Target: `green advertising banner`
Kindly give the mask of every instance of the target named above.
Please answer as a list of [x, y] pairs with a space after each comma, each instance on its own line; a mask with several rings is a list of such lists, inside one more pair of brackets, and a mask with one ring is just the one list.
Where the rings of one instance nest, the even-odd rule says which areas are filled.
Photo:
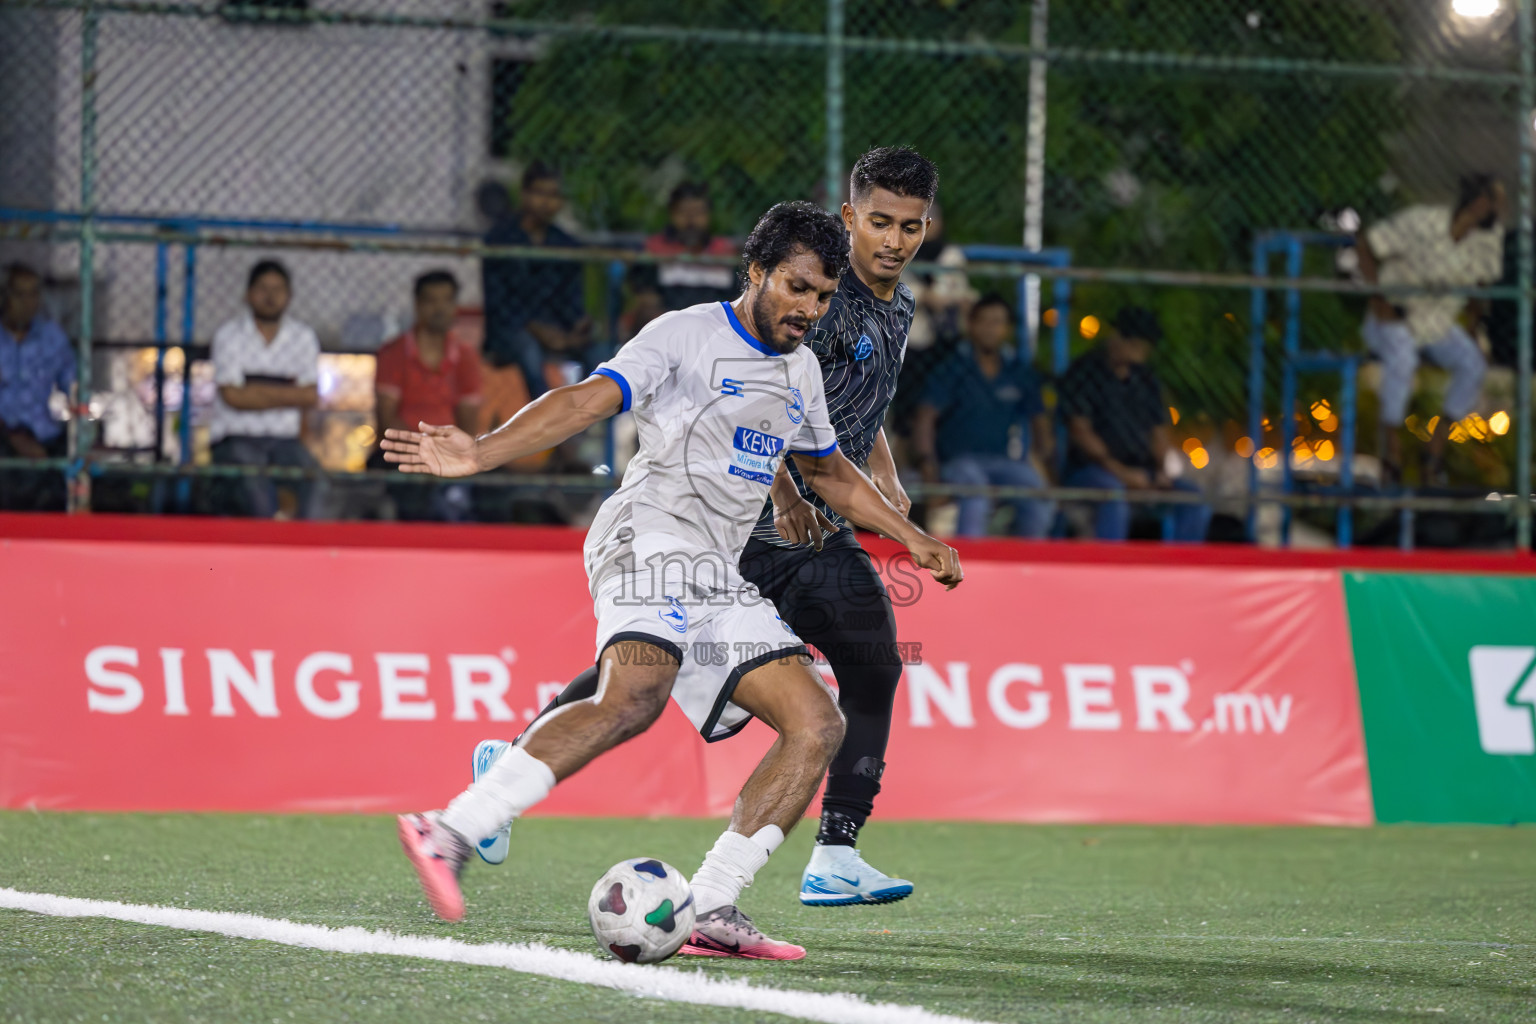
[[1536, 821], [1536, 591], [1536, 580], [1528, 577], [1394, 574], [1348, 571], [1343, 574], [1355, 656], [1370, 775], [1377, 821], [1514, 823]]

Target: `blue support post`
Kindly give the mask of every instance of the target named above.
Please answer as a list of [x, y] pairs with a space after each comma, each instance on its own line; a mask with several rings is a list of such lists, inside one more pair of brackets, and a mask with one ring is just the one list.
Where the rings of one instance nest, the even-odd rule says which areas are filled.
[[1020, 314], [1016, 317], [1016, 349], [1020, 357], [1029, 365], [1033, 365], [1036, 353], [1034, 347], [1031, 343], [1032, 325], [1027, 322], [1028, 300], [1028, 276], [1019, 278], [1016, 289], [1016, 308]]
[[[183, 364], [181, 410], [179, 425], [179, 465], [190, 465], [192, 461], [192, 358], [190, 349], [193, 342], [195, 326], [196, 266], [196, 246], [188, 243], [185, 247], [183, 277], [183, 305], [181, 334], [183, 346]], [[186, 509], [191, 500], [191, 480], [184, 477], [177, 481], [176, 500], [178, 508]]]
[[[1295, 436], [1295, 407], [1297, 400], [1297, 384], [1295, 358], [1300, 352], [1300, 291], [1293, 287], [1285, 291], [1284, 367], [1280, 413], [1282, 428], [1279, 454], [1282, 470], [1282, 493], [1289, 495], [1293, 492], [1294, 474], [1292, 459]], [[1287, 277], [1293, 279], [1300, 277], [1302, 260], [1302, 241], [1293, 235], [1285, 241], [1286, 269]], [[1292, 521], [1291, 506], [1285, 505], [1281, 514], [1281, 546], [1289, 546]]]
[[[1056, 278], [1053, 283], [1053, 295], [1054, 307], [1057, 313], [1057, 321], [1053, 331], [1053, 373], [1059, 375], [1065, 372], [1069, 364], [1070, 318], [1070, 309], [1072, 282], [1064, 278]], [[1064, 259], [1060, 265], [1065, 266], [1068, 261]]]
[[165, 243], [157, 243], [155, 254], [155, 317], [154, 338], [156, 345], [156, 355], [154, 377], [156, 392], [154, 406], [155, 423], [154, 438], [155, 450], [154, 461], [159, 462], [164, 454], [165, 402], [164, 398], [166, 345], [168, 338], [168, 266], [169, 246]]
[[[1246, 518], [1246, 533], [1250, 542], [1257, 541], [1257, 525], [1259, 482], [1259, 470], [1257, 453], [1263, 446], [1263, 402], [1265, 359], [1265, 330], [1267, 315], [1267, 290], [1256, 286], [1250, 290], [1250, 362], [1248, 388], [1249, 394], [1249, 435], [1255, 449], [1249, 460], [1248, 473], [1250, 502]], [[1252, 272], [1255, 277], [1264, 277], [1268, 275], [1270, 244], [1268, 237], [1260, 234], [1254, 241]]]
[[609, 263], [607, 270], [607, 278], [605, 292], [605, 317], [607, 322], [609, 349], [610, 354], [619, 348], [618, 340], [619, 324], [623, 303], [623, 285], [628, 266], [621, 261], [616, 260]]
[[[1348, 357], [1341, 367], [1341, 393], [1340, 410], [1341, 428], [1339, 454], [1341, 460], [1340, 473], [1340, 485], [1346, 495], [1354, 494], [1353, 460], [1355, 449], [1358, 361]], [[1337, 543], [1340, 548], [1350, 548], [1353, 542], [1353, 507], [1346, 505], [1339, 508], [1337, 524]]]
[[[1052, 332], [1052, 373], [1057, 380], [1064, 374], [1069, 364], [1069, 350], [1070, 332], [1069, 315], [1072, 283], [1069, 279], [1057, 277], [1052, 283], [1053, 307], [1056, 313], [1056, 322]], [[1055, 450], [1056, 470], [1063, 473], [1069, 441], [1065, 424], [1059, 416], [1055, 418]], [[1066, 265], [1069, 260], [1063, 259], [1060, 265]]]
[[192, 418], [192, 360], [190, 348], [193, 343], [195, 326], [196, 262], [197, 251], [195, 245], [187, 245], [185, 249], [183, 291], [183, 303], [181, 333], [184, 356], [181, 416], [179, 425], [180, 451], [180, 463], [186, 465], [192, 462], [191, 426]]
[[[1357, 426], [1358, 356], [1349, 353], [1304, 350], [1302, 342], [1300, 289], [1286, 288], [1281, 360], [1282, 383], [1279, 455], [1282, 461], [1282, 492], [1294, 493], [1293, 451], [1297, 433], [1295, 427], [1299, 373], [1338, 372], [1341, 392], [1337, 413], [1341, 426], [1338, 454], [1341, 460], [1338, 492], [1348, 495], [1354, 490], [1353, 460]], [[1336, 233], [1276, 231], [1259, 235], [1254, 246], [1253, 275], [1267, 278], [1272, 254], [1285, 253], [1287, 279], [1299, 279], [1306, 245], [1336, 246], [1348, 244], [1350, 237]], [[1264, 355], [1264, 324], [1267, 313], [1267, 290], [1257, 286], [1251, 290], [1250, 330], [1251, 356], [1249, 384], [1250, 424], [1256, 448], [1261, 446]], [[1337, 517], [1336, 534], [1340, 548], [1353, 545], [1353, 508], [1342, 506]], [[1289, 544], [1293, 515], [1289, 505], [1282, 510], [1281, 543]], [[1258, 470], [1256, 465], [1249, 469], [1250, 493], [1258, 498]], [[1252, 538], [1256, 531], [1257, 501], [1249, 509], [1249, 534]]]

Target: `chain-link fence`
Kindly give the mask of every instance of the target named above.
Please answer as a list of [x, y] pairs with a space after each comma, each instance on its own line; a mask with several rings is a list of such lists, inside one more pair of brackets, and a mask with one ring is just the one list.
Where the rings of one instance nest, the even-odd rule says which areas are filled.
[[[1033, 0], [776, 0], [772, 2], [295, 0], [165, 3], [0, 0], [0, 255], [41, 269], [49, 308], [82, 353], [70, 452], [52, 465], [79, 482], [70, 500], [109, 508], [203, 511], [210, 415], [218, 390], [206, 356], [215, 329], [242, 314], [247, 272], [258, 257], [278, 256], [293, 273], [292, 315], [315, 328], [325, 352], [305, 440], [331, 474], [363, 473], [375, 436], [373, 353], [411, 322], [413, 278], [446, 267], [460, 279], [461, 335], [480, 344], [483, 254], [576, 261], [584, 335], [548, 369], [555, 383], [621, 342], [652, 312], [658, 267], [693, 266], [695, 286], [731, 264], [729, 249], [677, 231], [677, 186], [705, 185], [709, 234], [739, 241], [765, 208], [788, 197], [840, 203], [851, 163], [871, 145], [912, 144], [940, 166], [940, 216], [910, 278], [923, 303], [891, 432], [903, 462], [925, 374], [953, 355], [978, 295], [999, 292], [1017, 309], [1021, 355], [1041, 372], [1048, 406], [1069, 363], [1106, 342], [1123, 307], [1148, 307], [1163, 329], [1152, 363], [1166, 401], [1173, 450], [1167, 461], [1219, 515], [1212, 536], [1276, 538], [1296, 527], [1318, 542], [1411, 542], [1437, 523], [1441, 543], [1528, 542], [1529, 442], [1531, 152], [1535, 104], [1530, 0]], [[1361, 333], [1371, 292], [1352, 235], [1415, 205], [1457, 206], [1459, 181], [1487, 174], [1507, 189], [1497, 230], [1509, 232], [1498, 276], [1384, 280], [1388, 307], [1445, 292], [1489, 368], [1468, 411], [1449, 430], [1444, 457], [1418, 471], [1458, 380], [1423, 359], [1402, 421], [1380, 427], [1399, 366]], [[502, 482], [546, 507], [526, 516], [580, 519], [627, 450], [622, 430], [524, 470], [555, 474]], [[559, 169], [567, 205], [555, 222], [587, 247], [581, 254], [526, 248], [516, 230], [524, 174], [538, 163]], [[1096, 529], [1082, 488], [1056, 489], [1056, 533]], [[911, 476], [941, 526], [944, 494], [1042, 497], [1035, 488], [966, 490]], [[359, 489], [336, 513], [368, 515], [383, 478], [337, 478]], [[1170, 528], [1163, 492], [1134, 493], [1150, 535]], [[1075, 443], [1063, 425], [1047, 483], [1072, 483], [1060, 453]], [[526, 398], [527, 382], [492, 403], [503, 414]], [[496, 501], [474, 517], [525, 516]], [[487, 365], [488, 390], [504, 386], [499, 366]], [[991, 527], [1009, 527], [1006, 501]]]

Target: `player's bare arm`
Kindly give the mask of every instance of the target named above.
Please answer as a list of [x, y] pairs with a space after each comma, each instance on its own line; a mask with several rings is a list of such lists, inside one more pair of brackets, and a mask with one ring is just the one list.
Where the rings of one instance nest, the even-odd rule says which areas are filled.
[[[774, 513], [774, 526], [780, 536], [790, 543], [801, 544], [810, 543], [818, 552], [822, 549], [824, 538], [836, 532], [836, 528], [809, 502], [802, 497], [786, 467], [781, 464], [771, 491]], [[906, 517], [912, 502], [899, 482], [893, 458], [882, 429], [876, 436], [875, 445], [869, 460], [870, 481], [901, 516]]]
[[789, 473], [787, 466], [781, 462], [770, 491], [773, 507], [773, 520], [775, 529], [784, 540], [797, 545], [809, 543], [818, 551], [822, 549], [824, 537], [837, 530], [810, 502], [803, 498]]
[[315, 408], [318, 404], [318, 389], [316, 385], [255, 384], [225, 385], [219, 388], [220, 398], [232, 408], [247, 411], [290, 408]]
[[499, 428], [477, 438], [455, 426], [420, 424], [417, 431], [389, 429], [381, 443], [387, 461], [397, 464], [401, 472], [430, 474], [445, 477], [462, 477], [493, 469], [516, 459], [547, 450], [622, 410], [623, 391], [608, 377], [594, 376], [580, 383], [552, 390], [524, 408]]
[[[838, 513], [858, 525], [882, 534], [903, 544], [912, 554], [918, 565], [929, 570], [937, 580], [951, 590], [965, 578], [957, 552], [951, 547], [932, 537], [905, 518], [857, 467], [837, 449], [825, 456], [819, 457], [803, 454], [793, 454], [802, 476], [815, 492]], [[830, 534], [833, 525], [818, 513], [824, 528]]]
[[901, 484], [894, 459], [883, 427], [876, 435], [874, 444], [868, 460], [869, 477], [876, 487], [903, 516], [908, 516], [911, 506], [911, 501]]

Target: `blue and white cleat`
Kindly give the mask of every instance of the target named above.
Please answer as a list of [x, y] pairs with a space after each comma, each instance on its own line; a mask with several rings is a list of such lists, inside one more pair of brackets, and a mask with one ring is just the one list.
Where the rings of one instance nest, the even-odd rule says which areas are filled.
[[[492, 836], [484, 839], [475, 845], [476, 852], [484, 862], [494, 865], [502, 864], [507, 858], [509, 851], [511, 826], [509, 822]], [[494, 740], [482, 740], [475, 747], [472, 758], [472, 781], [478, 781], [511, 745], [508, 741]]]
[[802, 904], [809, 906], [841, 906], [890, 903], [910, 896], [914, 888], [910, 881], [890, 877], [868, 865], [855, 847], [838, 845], [816, 845], [803, 877], [799, 897]]

